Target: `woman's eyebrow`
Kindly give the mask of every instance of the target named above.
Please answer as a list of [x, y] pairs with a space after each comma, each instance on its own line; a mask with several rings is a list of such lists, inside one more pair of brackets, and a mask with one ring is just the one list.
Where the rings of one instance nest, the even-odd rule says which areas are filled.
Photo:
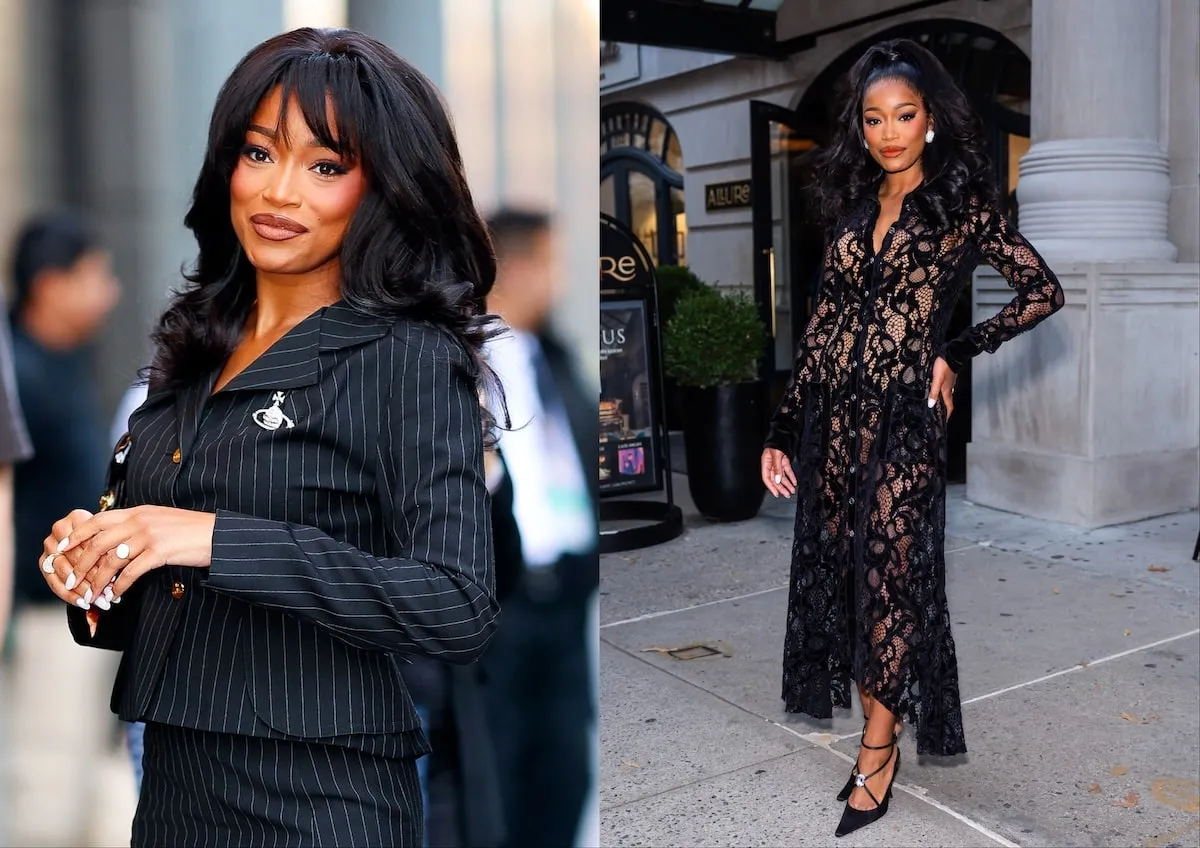
[[[260, 125], [252, 124], [248, 127], [248, 131], [260, 134], [274, 140], [279, 136], [276, 131]], [[314, 136], [310, 136], [306, 146], [316, 148], [323, 148], [327, 146]]]
[[[916, 107], [917, 104], [910, 102], [902, 102], [904, 103], [895, 104], [892, 108], [893, 110], [908, 107]], [[865, 108], [864, 107], [864, 112], [875, 111], [884, 111], [882, 107], [876, 106], [870, 106]]]

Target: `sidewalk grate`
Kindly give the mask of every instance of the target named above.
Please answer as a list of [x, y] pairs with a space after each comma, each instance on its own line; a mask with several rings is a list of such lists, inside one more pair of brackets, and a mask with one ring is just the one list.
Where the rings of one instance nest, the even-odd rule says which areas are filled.
[[679, 660], [689, 660], [706, 657], [720, 655], [722, 652], [706, 645], [694, 645], [690, 646], [671, 650], [667, 652], [672, 658]]

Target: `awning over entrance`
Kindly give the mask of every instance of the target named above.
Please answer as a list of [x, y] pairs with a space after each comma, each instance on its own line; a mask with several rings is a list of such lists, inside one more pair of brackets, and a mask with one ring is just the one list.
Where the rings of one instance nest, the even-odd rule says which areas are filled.
[[600, 28], [602, 41], [704, 51], [750, 57], [781, 59], [814, 46], [820, 36], [891, 18], [900, 14], [943, 4], [946, 0], [843, 0], [835, 4], [823, 0], [601, 0]]
[[601, 40], [644, 45], [763, 57], [773, 56], [777, 45], [775, 33], [777, 11], [785, 0], [651, 0], [601, 0], [600, 28]]

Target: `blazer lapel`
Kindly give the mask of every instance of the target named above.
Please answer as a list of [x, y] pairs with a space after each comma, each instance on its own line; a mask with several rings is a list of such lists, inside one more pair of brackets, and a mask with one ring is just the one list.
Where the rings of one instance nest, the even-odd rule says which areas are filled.
[[[297, 324], [224, 386], [218, 394], [229, 392], [273, 390], [283, 391], [317, 385], [320, 378], [320, 353], [366, 343], [379, 338], [389, 331], [391, 323], [354, 310], [342, 300], [332, 305], [318, 310]], [[175, 404], [177, 418], [181, 459], [189, 455], [206, 405], [220, 370], [176, 393]]]
[[591, 436], [596, 433], [598, 425], [595, 413], [595, 403], [585, 396], [583, 389], [573, 370], [569, 352], [554, 336], [544, 332], [539, 338], [562, 398], [571, 428], [575, 446], [589, 484], [589, 493], [594, 501], [598, 499], [599, 476], [596, 470], [599, 466], [599, 443]]
[[319, 366], [318, 357], [320, 334], [320, 313], [318, 312], [302, 321], [286, 333], [223, 387], [219, 392], [272, 389], [285, 390], [315, 385], [319, 378]]

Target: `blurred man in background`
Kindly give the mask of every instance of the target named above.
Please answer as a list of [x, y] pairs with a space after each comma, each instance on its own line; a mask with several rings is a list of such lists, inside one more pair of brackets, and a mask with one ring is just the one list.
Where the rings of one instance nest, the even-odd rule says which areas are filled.
[[[13, 493], [13, 464], [32, 456], [32, 447], [19, 401], [12, 357], [12, 345], [9, 324], [6, 318], [0, 318], [0, 666], [7, 657], [9, 623], [11, 614], [14, 578]], [[4, 691], [4, 680], [0, 676], [0, 696]], [[0, 733], [0, 746], [4, 745], [4, 738]], [[0, 827], [0, 839], [4, 830]]]
[[[21, 229], [12, 256], [14, 300], [11, 310], [15, 372], [20, 401], [32, 438], [34, 457], [16, 467], [14, 484], [16, 572], [12, 635], [13, 645], [12, 765], [15, 775], [11, 838], [16, 845], [81, 843], [89, 820], [102, 805], [96, 805], [89, 773], [109, 736], [105, 707], [117, 660], [77, 649], [66, 627], [63, 604], [49, 590], [37, 568], [51, 524], [77, 507], [96, 509], [111, 448], [95, 391], [96, 383], [89, 346], [121, 294], [108, 254], [78, 217], [62, 212], [34, 218]], [[75, 720], [66, 720], [65, 705], [76, 711]]]
[[[426, 809], [427, 848], [475, 846], [569, 846], [574, 844], [591, 780], [588, 743], [593, 701], [587, 645], [588, 602], [598, 583], [596, 507], [586, 471], [596, 466], [596, 407], [574, 373], [564, 349], [552, 337], [547, 322], [559, 289], [553, 273], [553, 243], [549, 217], [542, 213], [504, 209], [488, 220], [498, 256], [498, 277], [487, 306], [510, 326], [505, 336], [488, 344], [488, 359], [502, 382], [512, 429], [499, 432], [499, 452], [487, 455], [486, 472], [492, 501], [496, 586], [502, 609], [498, 631], [479, 665], [453, 666], [417, 658], [402, 668], [433, 751], [418, 763]], [[503, 427], [504, 415], [497, 401], [492, 408]]]
[[7, 671], [9, 649], [12, 643], [8, 638], [14, 578], [13, 484], [14, 476], [13, 464], [28, 458], [33, 451], [20, 406], [12, 360], [12, 346], [7, 315], [0, 319], [0, 845], [19, 844], [9, 840], [7, 822], [10, 816], [5, 803], [10, 792], [9, 785], [15, 776], [5, 774], [4, 755], [13, 746], [8, 731], [9, 696], [11, 691]]
[[497, 590], [502, 608], [501, 624], [482, 662], [486, 673], [488, 714], [499, 777], [508, 846], [527, 848], [574, 845], [591, 782], [588, 744], [594, 704], [589, 664], [588, 604], [598, 585], [597, 512], [598, 423], [595, 393], [587, 391], [548, 322], [561, 286], [554, 273], [554, 242], [548, 215], [505, 208], [488, 221], [498, 254], [498, 276], [487, 306], [507, 322], [511, 332], [489, 344], [489, 360], [503, 384], [513, 429], [500, 434], [499, 451], [509, 495], [493, 499]]

